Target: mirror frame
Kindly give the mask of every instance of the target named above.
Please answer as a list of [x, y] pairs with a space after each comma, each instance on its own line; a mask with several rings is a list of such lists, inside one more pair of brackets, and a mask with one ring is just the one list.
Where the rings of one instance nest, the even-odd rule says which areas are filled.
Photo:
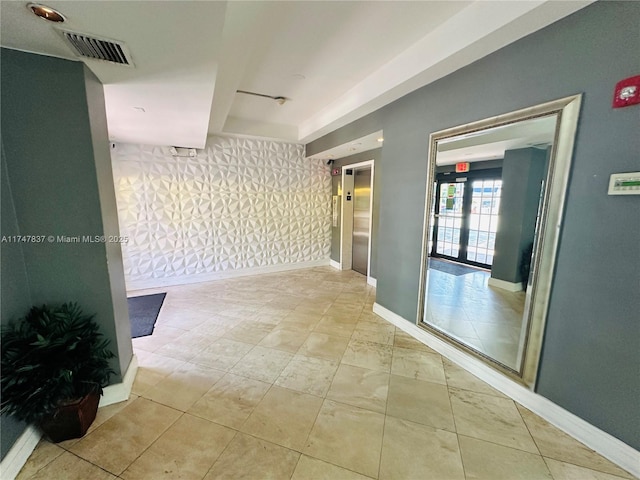
[[[430, 134], [424, 221], [417, 316], [416, 322], [417, 326], [486, 362], [490, 365], [533, 390], [536, 382], [559, 240], [564, 212], [564, 207], [582, 98], [582, 93], [489, 118], [435, 132]], [[430, 216], [438, 141], [460, 135], [550, 115], [557, 115], [555, 134], [545, 183], [544, 200], [540, 215], [540, 223], [535, 241], [525, 303], [526, 335], [523, 354], [518, 371], [512, 369], [470, 347], [423, 321], [425, 309], [430, 233], [433, 227]]]

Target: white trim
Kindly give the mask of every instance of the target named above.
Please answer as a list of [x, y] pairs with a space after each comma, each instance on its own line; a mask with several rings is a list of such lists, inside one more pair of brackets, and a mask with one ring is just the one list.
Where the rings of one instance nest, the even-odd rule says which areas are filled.
[[136, 355], [133, 355], [127, 370], [123, 378], [121, 383], [110, 385], [103, 389], [103, 394], [100, 399], [99, 408], [124, 401], [125, 401], [129, 398], [138, 368], [138, 363]]
[[38, 428], [29, 424], [18, 438], [6, 455], [0, 464], [0, 478], [8, 480], [14, 480], [27, 461], [29, 457], [37, 445], [40, 439], [42, 434]]
[[339, 262], [335, 261], [332, 259], [330, 259], [329, 264], [332, 267], [338, 270], [342, 270], [341, 265]]
[[176, 276], [160, 278], [133, 280], [126, 280], [127, 292], [146, 289], [179, 285], [184, 285], [237, 277], [263, 274], [274, 273], [323, 266], [328, 266], [330, 262], [329, 258], [311, 261], [260, 267], [238, 269], [197, 275]]
[[640, 452], [618, 439], [564, 409], [546, 398], [530, 390], [493, 369], [483, 362], [467, 354], [377, 303], [373, 303], [373, 311], [384, 319], [426, 345], [519, 403], [569, 435], [634, 475], [640, 478]]
[[488, 285], [505, 290], [511, 292], [518, 292], [523, 290], [523, 286], [522, 282], [514, 283], [491, 277], [488, 280]]
[[369, 276], [367, 278], [367, 283], [375, 288], [377, 287], [377, 279], [373, 277]]

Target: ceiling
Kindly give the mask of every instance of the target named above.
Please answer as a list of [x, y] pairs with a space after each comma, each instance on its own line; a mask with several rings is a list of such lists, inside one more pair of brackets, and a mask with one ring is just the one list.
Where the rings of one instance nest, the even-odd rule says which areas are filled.
[[470, 134], [464, 134], [438, 141], [436, 162], [439, 166], [455, 164], [459, 162], [474, 162], [504, 158], [505, 151], [523, 148], [538, 148], [545, 149], [554, 142], [556, 131], [557, 115], [548, 116], [526, 120], [502, 126], [491, 128]]
[[[45, 0], [45, 4], [66, 16], [64, 24], [53, 24], [34, 16], [23, 1], [0, 2], [0, 43], [5, 47], [73, 60], [79, 60], [56, 29], [60, 28], [126, 43], [135, 66], [122, 66], [98, 60], [83, 59], [104, 85], [109, 134], [112, 141], [203, 148], [208, 135], [221, 133], [250, 135], [307, 143], [389, 103], [591, 3], [591, 0], [565, 1], [527, 1], [291, 1], [75, 1]], [[287, 98], [283, 106], [268, 98], [238, 94], [237, 89]]]

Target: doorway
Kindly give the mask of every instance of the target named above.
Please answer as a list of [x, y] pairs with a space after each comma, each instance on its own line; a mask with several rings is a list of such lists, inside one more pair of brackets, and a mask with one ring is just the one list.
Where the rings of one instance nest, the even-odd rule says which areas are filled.
[[465, 175], [440, 174], [436, 176], [435, 190], [438, 201], [434, 203], [436, 210], [433, 221], [433, 243], [431, 256], [490, 269], [493, 261], [502, 187], [501, 172], [500, 168], [464, 174]]
[[369, 267], [369, 253], [370, 233], [369, 229], [371, 221], [371, 167], [367, 167], [359, 168], [354, 170], [353, 209], [352, 256], [352, 269], [357, 272], [368, 277]]
[[345, 270], [353, 270], [366, 276], [369, 284], [375, 286], [375, 279], [371, 277], [372, 226], [373, 212], [374, 178], [374, 159], [354, 164], [342, 166], [341, 192], [342, 196], [341, 215], [340, 250], [340, 269]]

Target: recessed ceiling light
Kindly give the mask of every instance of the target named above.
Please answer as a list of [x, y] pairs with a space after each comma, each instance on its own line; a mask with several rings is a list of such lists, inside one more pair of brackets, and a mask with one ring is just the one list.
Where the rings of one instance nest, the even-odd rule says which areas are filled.
[[47, 6], [33, 3], [26, 5], [35, 15], [39, 17], [53, 22], [60, 23], [65, 22], [65, 17], [59, 12]]
[[382, 137], [380, 137], [376, 140], [379, 142], [383, 142], [384, 140], [384, 138]]

